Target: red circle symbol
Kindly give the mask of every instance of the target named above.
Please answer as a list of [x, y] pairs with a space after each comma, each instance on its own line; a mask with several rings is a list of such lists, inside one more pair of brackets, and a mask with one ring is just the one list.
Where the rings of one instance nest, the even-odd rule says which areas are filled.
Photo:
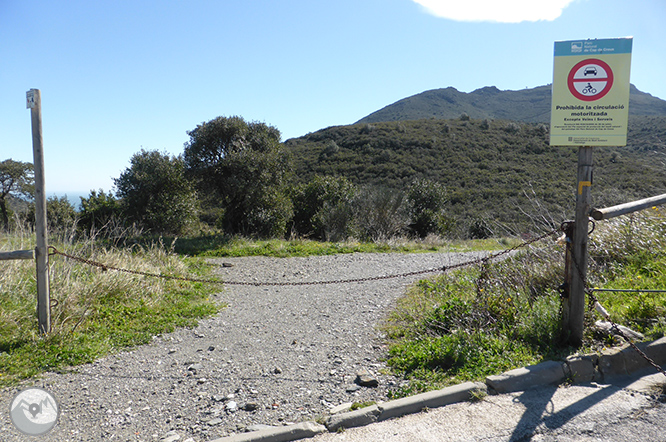
[[612, 88], [614, 78], [612, 70], [606, 62], [598, 59], [586, 59], [576, 64], [569, 73], [567, 81], [568, 87], [571, 93], [577, 98], [583, 101], [595, 101], [605, 96]]

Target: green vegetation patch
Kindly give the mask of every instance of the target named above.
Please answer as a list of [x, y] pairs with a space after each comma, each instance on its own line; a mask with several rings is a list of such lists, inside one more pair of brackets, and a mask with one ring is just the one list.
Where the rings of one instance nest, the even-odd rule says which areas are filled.
[[[585, 341], [581, 349], [566, 347], [560, 325], [561, 305], [558, 288], [564, 277], [564, 248], [551, 243], [530, 247], [503, 261], [449, 273], [417, 282], [398, 303], [383, 326], [390, 342], [387, 362], [394, 372], [410, 380], [409, 384], [391, 393], [394, 398], [465, 381], [479, 381], [490, 375], [548, 360], [557, 360], [579, 351], [588, 352], [620, 342], [594, 331], [593, 322], [599, 319], [592, 311], [587, 311]], [[666, 222], [657, 209], [599, 224], [590, 242], [590, 261], [588, 281], [591, 286], [618, 289], [666, 289]], [[666, 293], [597, 292], [597, 297], [616, 323], [627, 326], [643, 333], [650, 339], [661, 338], [666, 330]]]
[[518, 244], [521, 241], [514, 239], [483, 239], [462, 241], [458, 240], [446, 240], [439, 237], [429, 237], [422, 240], [411, 240], [403, 238], [394, 238], [386, 241], [372, 242], [363, 242], [351, 240], [338, 242], [303, 239], [283, 240], [285, 239], [257, 240], [241, 237], [230, 237], [223, 235], [205, 235], [197, 237], [168, 239], [165, 243], [172, 243], [175, 252], [181, 254], [204, 257], [240, 257], [245, 256], [296, 257], [317, 256], [350, 253], [382, 253], [397, 252], [407, 253], [452, 251], [456, 252], [504, 250], [504, 248]]
[[[155, 336], [173, 331], [177, 327], [194, 327], [199, 319], [216, 313], [221, 307], [211, 296], [220, 287], [194, 282], [176, 281], [130, 274], [111, 270], [105, 271], [55, 255], [50, 261], [52, 312], [52, 334], [42, 337], [37, 333], [35, 273], [33, 261], [9, 261], [0, 268], [0, 387], [49, 371], [66, 370], [75, 365], [91, 362], [100, 357], [126, 348], [147, 343]], [[130, 250], [97, 248], [93, 242], [80, 242], [73, 245], [57, 245], [58, 249], [112, 266], [157, 274], [161, 273], [178, 276], [201, 275], [207, 271], [199, 259], [182, 259], [157, 246]], [[0, 244], [3, 250], [29, 248], [29, 240], [5, 235]]]

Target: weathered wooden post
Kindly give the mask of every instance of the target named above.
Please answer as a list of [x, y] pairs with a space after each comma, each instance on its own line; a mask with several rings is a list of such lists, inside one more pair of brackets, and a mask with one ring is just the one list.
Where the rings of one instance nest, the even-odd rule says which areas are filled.
[[38, 299], [37, 311], [40, 333], [46, 334], [51, 332], [49, 280], [48, 255], [47, 224], [44, 166], [41, 105], [41, 94], [39, 89], [31, 89], [27, 94], [27, 106], [31, 111], [35, 188], [35, 214], [36, 244], [35, 252]]
[[579, 150], [577, 180], [577, 187], [576, 210], [571, 248], [571, 258], [568, 271], [570, 281], [569, 296], [566, 300], [564, 309], [567, 313], [568, 321], [566, 328], [569, 333], [568, 339], [573, 346], [581, 346], [583, 338], [583, 329], [585, 310], [585, 295], [588, 254], [588, 235], [589, 215], [591, 208], [591, 191], [593, 167], [593, 148], [589, 146], [581, 146]]

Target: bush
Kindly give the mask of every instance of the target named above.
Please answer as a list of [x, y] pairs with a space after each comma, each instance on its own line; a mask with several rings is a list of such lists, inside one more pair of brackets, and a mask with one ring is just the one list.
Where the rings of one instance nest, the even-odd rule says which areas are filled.
[[193, 226], [197, 218], [196, 201], [196, 195], [189, 181], [185, 180], [184, 169], [184, 163], [181, 157], [174, 157], [154, 151], [142, 150], [131, 158], [131, 166], [124, 171], [114, 182], [118, 189], [117, 194], [121, 200], [122, 213], [130, 222], [134, 222], [154, 233], [182, 234]]
[[299, 235], [310, 236], [316, 239], [337, 241], [346, 239], [350, 235], [353, 219], [352, 202], [357, 192], [355, 186], [344, 177], [328, 177], [316, 176], [312, 181], [295, 189], [292, 197], [294, 208], [293, 227]]
[[381, 242], [405, 233], [410, 223], [409, 208], [406, 196], [403, 192], [382, 188], [364, 188], [359, 194], [354, 203], [357, 228], [362, 239]]
[[99, 192], [92, 190], [87, 198], [81, 197], [81, 208], [80, 212], [79, 227], [87, 231], [99, 230], [110, 223], [115, 220], [120, 220], [121, 216], [121, 208], [120, 203], [110, 191], [107, 195], [101, 188]]
[[446, 190], [443, 185], [429, 180], [418, 179], [413, 181], [408, 190], [407, 197], [409, 202], [411, 214], [411, 222], [409, 227], [419, 238], [424, 238], [430, 234], [444, 235], [451, 230], [451, 222], [445, 215], [445, 205], [447, 201]]

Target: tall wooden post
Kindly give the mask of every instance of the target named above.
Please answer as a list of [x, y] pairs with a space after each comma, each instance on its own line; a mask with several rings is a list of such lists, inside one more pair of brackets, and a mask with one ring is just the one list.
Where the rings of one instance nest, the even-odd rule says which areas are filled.
[[33, 146], [35, 189], [35, 210], [36, 248], [35, 252], [38, 299], [37, 311], [40, 333], [45, 334], [50, 333], [51, 329], [49, 281], [48, 254], [46, 204], [44, 166], [41, 105], [41, 94], [39, 89], [31, 89], [27, 94], [27, 107], [31, 109], [32, 136]]
[[588, 232], [589, 216], [591, 208], [591, 191], [593, 167], [593, 147], [587, 146], [581, 146], [579, 150], [577, 180], [577, 195], [572, 248], [572, 256], [569, 264], [570, 290], [565, 307], [568, 313], [568, 323], [569, 341], [572, 345], [577, 347], [582, 344], [585, 309], [585, 283], [587, 272], [588, 250]]

